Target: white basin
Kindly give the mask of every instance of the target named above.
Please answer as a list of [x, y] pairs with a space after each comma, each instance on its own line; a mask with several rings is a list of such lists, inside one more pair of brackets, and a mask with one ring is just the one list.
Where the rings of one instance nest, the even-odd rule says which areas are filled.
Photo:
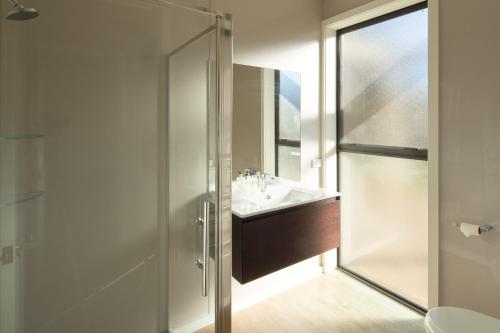
[[290, 189], [290, 190], [281, 201], [282, 205], [284, 203], [291, 203], [305, 201], [313, 200], [321, 196], [319, 195], [321, 194], [315, 194], [309, 193], [296, 189]]
[[340, 196], [339, 192], [329, 192], [322, 189], [316, 189], [308, 187], [300, 183], [278, 178], [276, 178], [267, 186], [265, 191], [261, 191], [255, 184], [250, 184], [242, 182], [233, 182], [233, 196], [232, 205], [233, 213], [242, 218], [244, 218], [282, 209], [304, 204], [329, 198]]

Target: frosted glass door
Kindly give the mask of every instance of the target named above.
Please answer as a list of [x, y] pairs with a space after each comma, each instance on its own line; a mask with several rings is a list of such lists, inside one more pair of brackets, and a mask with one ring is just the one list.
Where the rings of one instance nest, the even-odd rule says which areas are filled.
[[389, 291], [396, 297], [401, 298], [421, 308], [427, 308], [428, 279], [427, 220], [427, 96], [427, 5], [423, 3], [338, 31], [339, 73], [338, 81], [339, 89], [338, 121], [339, 127], [339, 188], [342, 193], [341, 208], [342, 233], [341, 238], [340, 263], [341, 267]]

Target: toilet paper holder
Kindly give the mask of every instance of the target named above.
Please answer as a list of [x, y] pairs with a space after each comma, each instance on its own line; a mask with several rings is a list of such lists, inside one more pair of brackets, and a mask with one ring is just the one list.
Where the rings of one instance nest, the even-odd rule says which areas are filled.
[[[491, 225], [485, 224], [479, 226], [479, 230], [481, 234], [489, 232], [495, 228]], [[460, 223], [454, 222], [453, 221], [453, 226], [460, 228]]]

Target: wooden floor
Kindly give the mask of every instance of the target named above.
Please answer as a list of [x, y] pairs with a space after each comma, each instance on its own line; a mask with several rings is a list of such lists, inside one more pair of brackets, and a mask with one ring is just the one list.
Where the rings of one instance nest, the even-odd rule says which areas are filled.
[[[314, 279], [233, 315], [233, 332], [239, 333], [272, 332], [299, 332], [310, 333], [321, 332], [344, 333], [425, 333], [422, 316], [352, 278], [340, 272], [336, 271]], [[213, 327], [207, 327], [197, 332], [202, 333], [213, 332]]]

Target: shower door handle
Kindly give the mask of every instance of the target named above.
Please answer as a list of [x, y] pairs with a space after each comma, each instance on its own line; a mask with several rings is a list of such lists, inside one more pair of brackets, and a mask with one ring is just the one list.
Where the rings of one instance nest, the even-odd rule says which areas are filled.
[[202, 296], [206, 297], [208, 295], [207, 291], [208, 287], [208, 265], [209, 257], [208, 259], [209, 253], [209, 233], [210, 211], [210, 202], [205, 200], [204, 205], [204, 209], [203, 218], [204, 222], [203, 227], [203, 266], [202, 275], [203, 273], [202, 280]]
[[202, 296], [205, 297], [208, 295], [208, 262], [209, 248], [208, 250], [209, 242], [209, 231], [210, 209], [210, 201], [204, 201], [203, 210], [203, 218], [197, 220], [203, 227], [203, 240], [202, 259], [197, 259], [195, 265], [202, 270]]

